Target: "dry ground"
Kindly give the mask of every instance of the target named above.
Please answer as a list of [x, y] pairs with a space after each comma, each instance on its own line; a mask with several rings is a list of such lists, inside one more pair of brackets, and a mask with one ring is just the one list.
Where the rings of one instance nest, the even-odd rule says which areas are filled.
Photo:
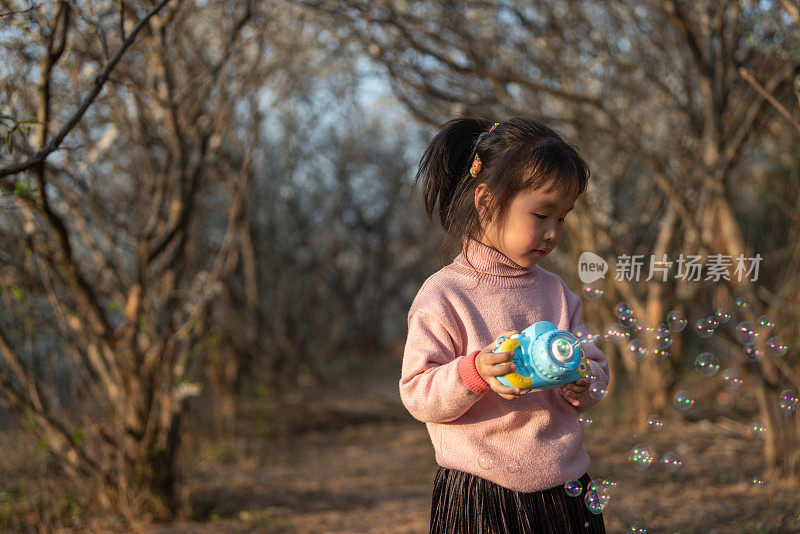
[[[248, 405], [248, 412], [226, 439], [212, 439], [196, 426], [189, 430], [182, 460], [192, 504], [192, 519], [163, 524], [143, 524], [134, 531], [151, 533], [282, 532], [292, 533], [341, 532], [410, 533], [427, 532], [430, 494], [435, 467], [432, 450], [424, 425], [411, 419], [400, 404], [394, 377], [382, 377], [343, 386], [302, 392], [274, 412], [255, 402]], [[728, 421], [688, 423], [679, 419], [666, 421], [662, 432], [637, 436], [624, 428], [605, 426], [599, 421], [587, 429], [586, 447], [592, 458], [591, 475], [612, 478], [618, 483], [604, 517], [609, 532], [625, 532], [636, 520], [651, 533], [720, 533], [800, 532], [800, 491], [781, 488], [767, 481], [764, 487], [754, 487], [749, 480], [761, 470], [760, 441], [749, 433], [748, 427]], [[41, 453], [19, 449], [19, 433], [0, 432], [0, 447], [6, 452], [0, 459], [0, 488], [14, 486], [32, 493], [46, 486], [31, 482], [29, 475]], [[672, 475], [655, 462], [645, 471], [634, 470], [627, 459], [632, 444], [645, 443], [658, 454], [672, 450], [684, 461], [682, 467]], [[21, 514], [6, 502], [0, 501], [0, 511]], [[27, 520], [35, 521], [36, 508], [29, 507]], [[278, 419], [284, 423], [280, 430], [271, 424]], [[82, 531], [95, 531], [100, 523]]]

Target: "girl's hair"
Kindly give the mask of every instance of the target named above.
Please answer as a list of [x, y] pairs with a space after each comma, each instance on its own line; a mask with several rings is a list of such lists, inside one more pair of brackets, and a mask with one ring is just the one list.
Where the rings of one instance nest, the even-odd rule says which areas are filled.
[[[447, 237], [443, 245], [460, 245], [468, 237], [477, 238], [481, 230], [480, 217], [474, 205], [474, 191], [479, 184], [485, 183], [491, 195], [491, 201], [484, 216], [489, 220], [502, 220], [512, 199], [520, 192], [545, 186], [555, 187], [576, 198], [584, 192], [590, 173], [587, 165], [574, 147], [568, 144], [552, 129], [533, 119], [516, 117], [499, 124], [489, 133], [493, 123], [481, 118], [464, 117], [449, 120], [439, 129], [422, 156], [415, 179], [415, 186], [421, 182], [426, 211], [431, 219], [436, 211]], [[469, 172], [476, 155], [481, 159], [482, 167], [474, 178]]]

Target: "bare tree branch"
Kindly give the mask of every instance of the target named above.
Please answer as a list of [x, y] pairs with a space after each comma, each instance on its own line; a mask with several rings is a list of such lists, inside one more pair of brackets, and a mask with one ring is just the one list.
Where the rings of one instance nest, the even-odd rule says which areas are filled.
[[79, 107], [50, 141], [35, 154], [25, 161], [0, 169], [0, 178], [20, 173], [42, 163], [51, 153], [59, 148], [64, 138], [80, 120], [99, 94], [114, 68], [124, 55], [127, 50], [134, 42], [139, 32], [155, 14], [159, 12], [170, 0], [161, 0], [154, 8], [150, 10], [134, 28], [94, 82], [93, 87], [85, 97]]

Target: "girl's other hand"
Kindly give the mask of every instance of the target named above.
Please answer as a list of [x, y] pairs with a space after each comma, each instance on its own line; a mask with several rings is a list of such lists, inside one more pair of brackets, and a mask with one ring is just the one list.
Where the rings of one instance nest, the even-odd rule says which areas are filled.
[[572, 405], [577, 407], [581, 398], [588, 389], [590, 385], [590, 381], [584, 378], [581, 378], [575, 382], [566, 384], [560, 388], [564, 392], [567, 399]]
[[[480, 353], [475, 357], [475, 365], [477, 370], [480, 375], [489, 385], [492, 390], [505, 399], [513, 399], [518, 397], [521, 393], [520, 388], [505, 386], [496, 377], [507, 374], [515, 370], [515, 366], [512, 362], [514, 356], [514, 352], [501, 352], [495, 353], [491, 352], [497, 347], [494, 342], [482, 349]], [[519, 332], [514, 331], [504, 331], [501, 335], [507, 338]], [[503, 363], [508, 365], [495, 365]]]

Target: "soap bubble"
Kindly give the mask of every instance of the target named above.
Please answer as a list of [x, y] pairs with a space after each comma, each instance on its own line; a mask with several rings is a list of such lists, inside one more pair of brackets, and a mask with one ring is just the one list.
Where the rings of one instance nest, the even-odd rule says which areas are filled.
[[580, 344], [585, 344], [583, 345], [594, 343], [598, 337], [598, 334], [593, 333], [593, 329], [590, 325], [582, 324], [577, 327], [573, 333]]
[[737, 389], [742, 383], [742, 379], [741, 379], [737, 370], [731, 368], [724, 371], [722, 377], [723, 383], [726, 389], [731, 390]]
[[632, 311], [628, 311], [619, 315], [620, 324], [627, 328], [633, 328], [637, 322], [637, 318]]
[[738, 297], [735, 302], [736, 306], [737, 309], [741, 311], [746, 311], [749, 307], [750, 306], [748, 300], [743, 297]]
[[713, 353], [707, 352], [703, 352], [696, 357], [695, 364], [695, 370], [701, 375], [705, 377], [713, 376], [719, 369], [719, 362], [717, 358]]
[[605, 396], [606, 392], [606, 388], [601, 385], [603, 384], [597, 383], [592, 383], [590, 387], [589, 392], [591, 397], [597, 400], [601, 400]]
[[787, 389], [782, 391], [780, 395], [779, 402], [782, 411], [787, 415], [791, 415], [795, 410], [796, 406], [798, 402], [798, 395], [796, 391], [791, 390]]
[[654, 346], [659, 348], [666, 349], [672, 344], [671, 332], [668, 326], [662, 323], [655, 329], [654, 334]]
[[771, 330], [774, 326], [774, 322], [766, 315], [762, 315], [758, 320], [758, 324], [761, 329], [767, 331]]
[[672, 332], [679, 332], [683, 330], [687, 325], [687, 321], [685, 316], [683, 312], [678, 310], [673, 310], [667, 315], [666, 322], [667, 325]]
[[761, 357], [761, 352], [756, 349], [755, 344], [751, 342], [752, 343], [746, 343], [743, 347], [743, 353], [745, 357], [748, 361], [757, 362]]
[[681, 461], [675, 453], [670, 451], [663, 454], [661, 462], [664, 466], [670, 473], [674, 473], [681, 467], [682, 463]]
[[632, 534], [646, 534], [647, 530], [643, 527], [641, 525], [639, 522], [633, 522], [629, 527], [627, 531], [627, 533]]
[[686, 411], [694, 405], [695, 401], [688, 392], [682, 391], [676, 394], [674, 398], [673, 403], [676, 409], [680, 411]]
[[610, 491], [613, 485], [611, 481], [599, 478], [593, 480], [588, 484], [586, 493], [584, 500], [587, 506], [592, 513], [598, 514], [602, 512], [608, 504], [610, 500]]
[[647, 422], [647, 426], [650, 431], [655, 432], [659, 432], [663, 427], [663, 420], [657, 415], [649, 415]]
[[756, 336], [756, 332], [754, 327], [752, 323], [748, 321], [742, 321], [736, 326], [735, 333], [736, 338], [743, 344], [750, 343], [754, 341]]
[[628, 303], [624, 302], [621, 302], [616, 305], [615, 310], [617, 317], [620, 317], [632, 313], [632, 309]]
[[517, 473], [521, 470], [521, 466], [519, 462], [513, 459], [507, 462], [506, 466], [507, 470], [511, 473]]
[[620, 343], [627, 340], [630, 335], [628, 331], [621, 325], [617, 323], [615, 323], [606, 327], [603, 335], [606, 340], [612, 342], [616, 343]]
[[766, 431], [766, 427], [762, 422], [758, 421], [755, 421], [751, 427], [751, 432], [754, 436], [759, 437], [763, 435]]
[[566, 483], [564, 486], [565, 491], [569, 496], [574, 497], [578, 496], [582, 491], [582, 485], [579, 480], [574, 480]]
[[762, 478], [761, 477], [756, 475], [751, 478], [751, 484], [755, 487], [760, 488], [764, 486], [765, 484]]
[[636, 335], [643, 336], [649, 335], [653, 332], [653, 328], [644, 320], [639, 319], [633, 327], [633, 331]]
[[481, 453], [478, 462], [481, 467], [486, 470], [489, 470], [495, 467], [496, 462], [493, 456], [487, 453]]
[[646, 346], [642, 340], [636, 338], [631, 340], [628, 344], [628, 350], [633, 356], [636, 361], [641, 362], [645, 360], [647, 356], [648, 351]]
[[594, 419], [590, 416], [586, 414], [580, 414], [578, 417], [578, 422], [584, 427], [588, 427], [592, 425], [594, 421]]
[[648, 468], [651, 464], [653, 459], [653, 453], [641, 444], [636, 444], [631, 450], [629, 456], [629, 461], [635, 469], [644, 470]]
[[707, 319], [701, 319], [695, 322], [695, 330], [700, 338], [708, 338], [714, 334], [714, 330], [708, 322]]
[[599, 299], [603, 296], [604, 292], [603, 287], [597, 282], [592, 283], [583, 285], [582, 292], [583, 297], [587, 300], [594, 301]]
[[715, 315], [711, 315], [706, 318], [706, 322], [714, 331], [719, 326], [719, 322], [716, 316]]
[[668, 359], [670, 354], [668, 350], [663, 348], [657, 347], [656, 346], [653, 350], [653, 356], [654, 356], [656, 360], [661, 361]]
[[604, 507], [601, 503], [596, 491], [595, 490], [591, 490], [586, 492], [584, 499], [585, 504], [588, 510], [594, 514], [599, 514], [603, 512]]
[[767, 343], [767, 350], [770, 355], [777, 357], [783, 356], [788, 350], [788, 346], [784, 343], [780, 337], [774, 336], [769, 339]]
[[715, 314], [717, 318], [720, 323], [726, 323], [730, 320], [732, 316], [726, 307], [721, 307], [716, 310]]

